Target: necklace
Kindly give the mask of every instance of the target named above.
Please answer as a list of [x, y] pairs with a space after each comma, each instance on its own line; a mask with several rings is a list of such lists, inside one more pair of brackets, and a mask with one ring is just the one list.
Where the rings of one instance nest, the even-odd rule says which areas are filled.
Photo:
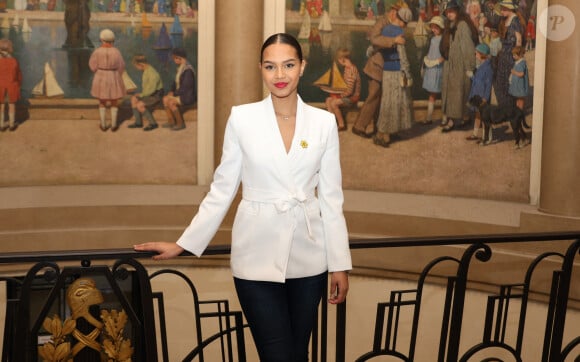
[[275, 112], [276, 115], [280, 117], [285, 121], [289, 120], [290, 118], [296, 116], [294, 115], [284, 115], [277, 112]]

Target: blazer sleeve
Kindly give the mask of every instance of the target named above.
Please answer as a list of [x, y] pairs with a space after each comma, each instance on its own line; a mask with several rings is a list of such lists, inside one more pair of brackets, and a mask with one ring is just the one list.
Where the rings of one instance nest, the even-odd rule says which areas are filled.
[[201, 255], [217, 231], [223, 220], [237, 192], [241, 180], [242, 158], [242, 152], [234, 129], [235, 111], [234, 107], [227, 122], [224, 139], [221, 161], [214, 174], [213, 180], [208, 193], [200, 204], [198, 212], [176, 243], [197, 256]]
[[328, 271], [330, 272], [352, 270], [352, 264], [346, 222], [343, 213], [343, 206], [344, 198], [342, 190], [342, 180], [340, 162], [340, 158], [339, 141], [336, 123], [332, 122], [331, 129], [328, 136], [326, 149], [323, 154], [319, 174], [318, 195], [326, 240]]

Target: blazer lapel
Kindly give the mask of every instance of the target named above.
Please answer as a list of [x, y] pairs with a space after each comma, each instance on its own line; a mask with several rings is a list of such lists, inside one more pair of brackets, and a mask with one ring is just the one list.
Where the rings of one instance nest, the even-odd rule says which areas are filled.
[[304, 117], [304, 105], [300, 97], [298, 97], [297, 107], [296, 114], [296, 121], [295, 130], [290, 151], [288, 155], [291, 161], [295, 161], [300, 154], [300, 150], [301, 146], [300, 144], [302, 137], [304, 133], [305, 122]]

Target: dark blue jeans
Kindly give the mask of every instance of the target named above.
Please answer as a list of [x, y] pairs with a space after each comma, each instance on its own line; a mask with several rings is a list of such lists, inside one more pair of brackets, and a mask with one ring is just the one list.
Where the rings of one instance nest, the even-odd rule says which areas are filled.
[[251, 331], [261, 362], [297, 362], [308, 361], [308, 348], [312, 330], [314, 326], [317, 309], [327, 283], [327, 272], [316, 276], [293, 279], [289, 279], [284, 283], [253, 281], [234, 278], [235, 286], [241, 306]]

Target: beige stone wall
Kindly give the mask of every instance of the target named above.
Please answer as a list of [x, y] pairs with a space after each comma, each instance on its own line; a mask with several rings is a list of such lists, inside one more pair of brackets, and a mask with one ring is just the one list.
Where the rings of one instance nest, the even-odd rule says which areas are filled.
[[[135, 243], [151, 240], [175, 240], [189, 221], [206, 191], [205, 187], [183, 186], [113, 186], [32, 187], [0, 189], [0, 220], [0, 244], [3, 252], [53, 250], [129, 248]], [[345, 209], [351, 237], [394, 237], [574, 230], [580, 227], [579, 220], [541, 214], [530, 205], [428, 196], [346, 191]], [[461, 255], [463, 247], [442, 247], [438, 248], [400, 248], [392, 250], [353, 251], [354, 269], [348, 306], [347, 361], [370, 350], [376, 302], [387, 300], [389, 290], [413, 288], [416, 275], [424, 265], [438, 255]], [[486, 292], [471, 291], [468, 296], [467, 313], [479, 326], [486, 295], [503, 276], [514, 282], [521, 281], [522, 274], [534, 255], [542, 251], [555, 250], [564, 251], [570, 242], [503, 245], [494, 251], [493, 261], [499, 260], [502, 267], [491, 272], [485, 264], [474, 262], [470, 275], [475, 287]], [[229, 299], [234, 309], [238, 308], [226, 257], [206, 257], [191, 260], [180, 261], [176, 266], [190, 277], [198, 289], [201, 299]], [[172, 281], [162, 283], [167, 290], [172, 359], [183, 354], [192, 339], [193, 325], [182, 321], [191, 318], [190, 296], [185, 293], [182, 284]], [[438, 338], [424, 331], [437, 327], [437, 317], [428, 313], [422, 318], [420, 341], [426, 345], [419, 350], [418, 361], [430, 361], [428, 351], [432, 351]], [[529, 331], [525, 341], [539, 341], [545, 321], [545, 305], [534, 301], [531, 307]], [[443, 290], [441, 286], [434, 284], [426, 290], [427, 311], [440, 309]], [[232, 216], [230, 212], [213, 244], [229, 243]], [[538, 343], [526, 342], [526, 361], [535, 361], [541, 347]], [[549, 286], [549, 274], [544, 273], [534, 288], [544, 292]], [[567, 331], [580, 322], [578, 311], [570, 313]], [[571, 294], [578, 301], [580, 289], [572, 287]], [[552, 261], [545, 264], [546, 271], [554, 267], [559, 261]], [[209, 325], [203, 334], [210, 335], [215, 325]], [[476, 335], [465, 337], [471, 342], [481, 337]], [[249, 356], [256, 352], [248, 341]], [[14, 266], [0, 268], [4, 274]], [[0, 306], [5, 305], [5, 297], [0, 296]], [[409, 316], [405, 316], [403, 324], [407, 326]], [[160, 266], [153, 264], [151, 272]], [[248, 332], [245, 340], [252, 341]]]

